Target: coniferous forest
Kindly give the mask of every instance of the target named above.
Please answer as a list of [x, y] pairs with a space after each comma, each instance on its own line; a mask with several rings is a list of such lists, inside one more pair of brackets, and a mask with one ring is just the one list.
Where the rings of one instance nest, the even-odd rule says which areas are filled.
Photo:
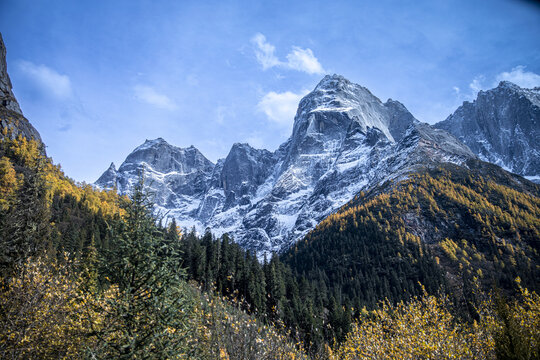
[[144, 0], [86, 1], [0, 0], [0, 360], [451, 360], [540, 360], [540, 42], [540, 1], [323, 1], [154, 1]]
[[[1, 242], [0, 353], [2, 358], [65, 358], [140, 359], [144, 358], [265, 359], [452, 358], [533, 359], [539, 356], [538, 242], [540, 227], [539, 187], [529, 182], [518, 188], [497, 170], [479, 172], [483, 164], [470, 164], [470, 170], [449, 166], [420, 172], [397, 184], [385, 184], [369, 193], [362, 193], [285, 252], [259, 261], [254, 254], [242, 249], [227, 234], [217, 238], [209, 230], [201, 236], [188, 229], [179, 229], [175, 222], [153, 212], [152, 195], [144, 192], [142, 179], [129, 198], [74, 182], [45, 156], [37, 141], [12, 136], [6, 131], [0, 145]], [[426, 244], [419, 229], [435, 229], [437, 241]], [[412, 212], [421, 226], [407, 222]]]

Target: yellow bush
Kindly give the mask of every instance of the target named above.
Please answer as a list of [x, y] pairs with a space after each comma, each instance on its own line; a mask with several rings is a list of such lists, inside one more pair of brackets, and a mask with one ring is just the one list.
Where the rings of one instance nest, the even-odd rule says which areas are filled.
[[90, 331], [88, 320], [88, 316], [98, 317], [100, 314], [88, 313], [86, 305], [88, 301], [93, 301], [90, 296], [79, 291], [79, 282], [71, 278], [65, 266], [61, 267], [39, 259], [28, 259], [18, 270], [18, 275], [8, 280], [1, 279], [2, 287], [0, 291], [0, 358], [39, 359], [59, 359], [78, 358], [85, 347], [90, 345], [88, 335]]
[[386, 302], [378, 309], [368, 315], [364, 315], [353, 327], [346, 340], [336, 352], [335, 359], [466, 359], [488, 358], [492, 355], [490, 347], [486, 347], [480, 330], [475, 331], [461, 324], [448, 310], [445, 299], [424, 295], [423, 297], [415, 298], [406, 304], [402, 302], [394, 306]]
[[509, 302], [497, 296], [481, 294], [484, 298], [477, 310], [480, 320], [471, 323], [453, 315], [447, 299], [426, 295], [412, 299], [409, 303], [402, 302], [394, 306], [386, 302], [382, 303], [380, 307], [372, 312], [362, 312], [361, 317], [353, 326], [345, 341], [333, 354], [333, 359], [351, 360], [356, 359], [504, 359], [508, 358], [537, 359], [540, 355], [540, 297], [536, 294], [520, 287], [520, 297]]

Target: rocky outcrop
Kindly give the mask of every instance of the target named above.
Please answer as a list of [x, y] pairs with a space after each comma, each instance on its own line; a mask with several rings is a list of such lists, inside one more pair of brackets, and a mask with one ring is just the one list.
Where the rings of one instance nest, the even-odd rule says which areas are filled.
[[238, 143], [233, 145], [223, 164], [220, 177], [221, 183], [220, 185], [228, 196], [232, 195], [235, 198], [254, 195], [259, 186], [268, 178], [277, 160], [270, 151], [252, 148], [249, 144], [240, 144]]
[[496, 164], [507, 170], [540, 182], [540, 88], [530, 89], [524, 89], [510, 82], [503, 81], [494, 89], [479, 92], [476, 100], [472, 102], [465, 102], [451, 115], [445, 120], [434, 126], [445, 130], [455, 135], [483, 160]]
[[116, 187], [116, 183], [118, 175], [118, 173], [115, 165], [112, 161], [109, 167], [100, 177], [95, 183], [104, 188], [108, 188], [112, 189], [112, 188]]
[[15, 138], [20, 135], [29, 139], [35, 139], [41, 144], [43, 153], [45, 151], [40, 134], [23, 115], [18, 103], [12, 91], [12, 85], [7, 71], [6, 50], [1, 33], [0, 36], [0, 139], [3, 139], [5, 131], [10, 137]]
[[5, 108], [21, 115], [22, 115], [22, 112], [17, 101], [14, 96], [12, 90], [12, 86], [7, 70], [6, 54], [6, 50], [1, 33], [0, 36], [0, 105]]

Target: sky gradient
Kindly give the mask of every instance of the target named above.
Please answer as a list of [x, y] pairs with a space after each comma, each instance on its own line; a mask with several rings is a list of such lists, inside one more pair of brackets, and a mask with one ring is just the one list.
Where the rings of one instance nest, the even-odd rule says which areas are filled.
[[212, 161], [226, 156], [233, 142], [247, 142], [256, 147], [274, 150], [290, 135], [295, 111], [300, 98], [313, 88], [326, 73], [337, 73], [366, 87], [384, 102], [389, 98], [401, 101], [419, 120], [431, 123], [443, 120], [464, 101], [473, 99], [477, 91], [494, 87], [500, 79], [511, 80], [524, 87], [540, 86], [540, 7], [538, 3], [517, 0], [467, 1], [273, 1], [265, 2], [239, 1], [83, 1], [0, 0], [0, 27], [7, 49], [8, 68], [16, 96], [25, 115], [42, 135], [49, 155], [76, 181], [94, 182], [113, 160], [118, 166], [133, 149], [148, 139], [162, 137], [172, 144], [182, 147], [193, 145]]

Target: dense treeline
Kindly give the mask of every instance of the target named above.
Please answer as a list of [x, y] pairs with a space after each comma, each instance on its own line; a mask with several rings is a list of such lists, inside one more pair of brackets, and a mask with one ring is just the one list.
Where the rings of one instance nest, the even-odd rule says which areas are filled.
[[197, 281], [207, 291], [214, 290], [218, 293], [238, 303], [245, 311], [258, 316], [268, 323], [284, 323], [294, 334], [314, 351], [320, 350], [326, 340], [331, 340], [337, 335], [345, 334], [351, 322], [351, 311], [338, 306], [335, 300], [331, 303], [323, 302], [319, 289], [304, 279], [295, 277], [290, 268], [281, 262], [276, 255], [261, 264], [255, 256], [231, 241], [227, 234], [216, 240], [208, 231], [201, 239], [192, 232], [183, 237], [181, 244], [183, 254], [182, 264], [186, 270], [188, 278]]
[[[353, 318], [358, 316], [363, 309], [375, 307], [379, 301], [386, 298], [393, 303], [422, 293], [422, 284], [429, 284], [429, 291], [435, 294], [443, 280], [434, 261], [420, 255], [423, 249], [414, 243], [410, 248], [400, 247], [396, 244], [377, 240], [372, 234], [370, 247], [363, 243], [361, 256], [353, 250], [348, 252], [357, 261], [352, 268], [343, 270], [339, 266], [344, 262], [337, 256], [336, 261], [317, 268], [317, 277], [311, 279], [294, 270], [276, 255], [260, 263], [254, 255], [238, 246], [226, 235], [216, 240], [209, 231], [200, 238], [192, 231], [181, 239], [182, 263], [186, 270], [188, 278], [196, 280], [207, 290], [214, 290], [231, 299], [237, 298], [245, 311], [259, 315], [268, 321], [281, 321], [290, 329], [294, 330], [302, 341], [313, 351], [318, 352], [324, 344], [343, 340], [348, 332]], [[332, 253], [333, 242], [329, 242], [327, 256], [331, 257], [335, 252], [351, 250], [344, 243]], [[172, 221], [168, 233], [173, 235], [176, 224]], [[343, 239], [336, 234], [333, 239], [337, 242]], [[406, 257], [398, 257], [399, 251]], [[355, 244], [350, 244], [351, 249], [355, 248]], [[336, 280], [336, 273], [341, 276]]]

